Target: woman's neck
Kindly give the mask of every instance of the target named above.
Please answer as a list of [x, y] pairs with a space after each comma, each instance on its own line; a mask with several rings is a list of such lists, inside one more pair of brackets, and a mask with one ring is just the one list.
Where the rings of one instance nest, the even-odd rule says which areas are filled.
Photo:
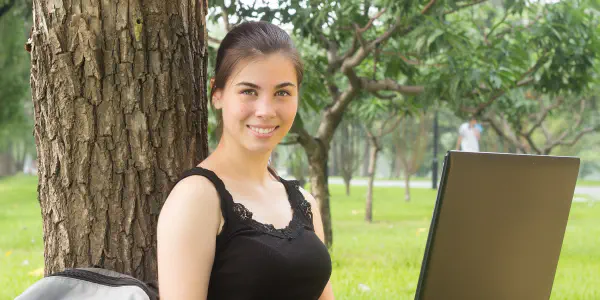
[[262, 185], [273, 180], [272, 177], [267, 168], [271, 151], [263, 153], [253, 153], [242, 147], [237, 143], [228, 142], [223, 139], [222, 138], [214, 151], [210, 156], [213, 163], [217, 164], [218, 169], [233, 179], [237, 179], [255, 182], [259, 185]]

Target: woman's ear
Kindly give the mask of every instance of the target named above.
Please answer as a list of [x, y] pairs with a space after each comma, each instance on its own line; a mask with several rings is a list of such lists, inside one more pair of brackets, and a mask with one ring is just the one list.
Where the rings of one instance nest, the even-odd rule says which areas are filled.
[[222, 91], [220, 90], [218, 90], [213, 92], [211, 102], [212, 100], [213, 107], [216, 109], [221, 109], [222, 107]]
[[222, 107], [221, 103], [222, 91], [220, 90], [216, 91], [214, 90], [215, 86], [215, 79], [214, 77], [210, 79], [210, 86], [212, 97], [210, 100], [212, 103], [214, 108], [219, 109], [223, 108]]

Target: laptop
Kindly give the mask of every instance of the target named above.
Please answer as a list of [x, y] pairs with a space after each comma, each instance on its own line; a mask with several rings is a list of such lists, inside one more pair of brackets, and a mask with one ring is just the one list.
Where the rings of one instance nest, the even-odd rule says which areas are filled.
[[450, 151], [446, 156], [416, 293], [415, 300], [528, 300], [549, 299], [561, 249], [579, 169], [579, 158], [491, 153], [477, 153]]

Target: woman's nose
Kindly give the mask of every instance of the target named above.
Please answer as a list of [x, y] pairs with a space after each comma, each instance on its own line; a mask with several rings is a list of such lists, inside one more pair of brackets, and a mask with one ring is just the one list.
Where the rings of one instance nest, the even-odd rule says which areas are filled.
[[255, 110], [255, 115], [258, 117], [267, 118], [271, 118], [275, 116], [276, 114], [275, 110], [275, 106], [273, 102], [273, 97], [267, 96], [263, 97], [261, 97], [254, 103], [256, 103]]

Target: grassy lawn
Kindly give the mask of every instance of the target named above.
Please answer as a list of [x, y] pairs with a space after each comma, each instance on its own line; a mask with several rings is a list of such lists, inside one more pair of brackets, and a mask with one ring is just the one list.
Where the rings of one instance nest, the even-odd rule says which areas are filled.
[[[403, 182], [404, 182], [404, 178], [395, 178], [383, 177], [379, 177], [374, 180], [398, 181]], [[427, 177], [421, 177], [411, 176], [411, 181], [431, 181], [431, 178]], [[353, 180], [357, 179], [364, 180], [368, 180], [369, 178], [370, 177], [362, 176], [356, 176], [352, 177]], [[328, 178], [333, 179], [337, 179], [341, 180], [344, 179], [340, 176], [331, 176]], [[597, 184], [600, 185], [600, 182]]]
[[578, 180], [577, 183], [578, 186], [600, 186], [600, 181], [596, 180]]
[[[334, 246], [332, 253], [334, 268], [332, 280], [337, 299], [413, 299], [436, 192], [428, 189], [412, 189], [413, 202], [407, 203], [403, 200], [403, 191], [399, 188], [376, 188], [375, 193], [374, 224], [364, 224], [364, 197], [367, 187], [352, 187], [352, 196], [345, 197], [343, 185], [332, 185], [331, 189], [334, 226]], [[36, 271], [43, 267], [42, 225], [36, 194], [37, 179], [33, 177], [18, 176], [0, 180], [0, 287], [0, 299], [12, 299], [41, 277]], [[551, 299], [600, 299], [600, 209], [600, 204], [574, 203], [572, 209]]]
[[37, 199], [37, 177], [29, 176], [18, 176], [0, 179], [0, 288], [0, 299], [13, 299], [30, 285], [41, 278], [40, 269], [43, 270], [43, 249], [41, 213]]

